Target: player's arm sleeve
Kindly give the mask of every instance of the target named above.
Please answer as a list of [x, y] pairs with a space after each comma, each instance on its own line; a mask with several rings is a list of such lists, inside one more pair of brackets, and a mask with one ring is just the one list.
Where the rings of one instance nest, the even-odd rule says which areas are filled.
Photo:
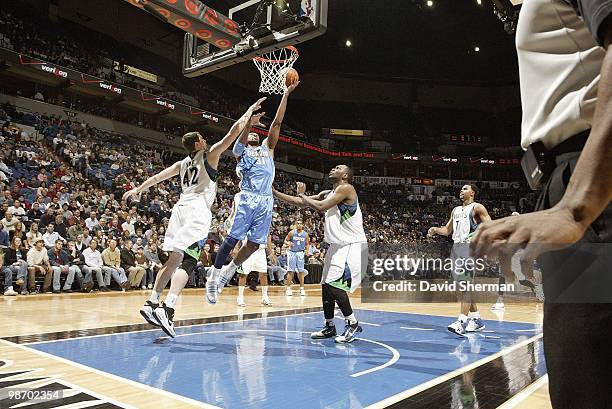
[[240, 157], [244, 151], [246, 147], [245, 144], [241, 143], [240, 140], [237, 140], [234, 145], [233, 149], [233, 153], [235, 157]]
[[571, 0], [572, 6], [577, 10], [584, 20], [589, 30], [592, 34], [599, 45], [603, 46], [606, 32], [612, 24], [612, 0]]

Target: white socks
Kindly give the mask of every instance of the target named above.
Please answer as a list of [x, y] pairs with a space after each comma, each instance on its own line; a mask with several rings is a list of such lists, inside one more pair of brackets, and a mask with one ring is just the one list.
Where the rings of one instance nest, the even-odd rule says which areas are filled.
[[238, 296], [239, 298], [243, 298], [244, 294], [244, 291], [246, 287], [242, 286], [239, 286], [238, 289]]
[[458, 318], [460, 322], [465, 323], [468, 321], [468, 317], [466, 315], [462, 314], [460, 314]]
[[169, 293], [166, 298], [165, 301], [165, 305], [171, 308], [174, 308], [178, 299], [178, 295]]
[[155, 304], [159, 304], [160, 303], [160, 299], [161, 293], [158, 293], [154, 290], [152, 290], [149, 299], [149, 301]]
[[268, 296], [268, 286], [261, 286], [262, 293], [262, 297], [265, 298], [269, 297]]
[[469, 316], [469, 318], [478, 319], [480, 318], [480, 315], [478, 311], [474, 312], [469, 312], [468, 318]]
[[354, 314], [352, 314], [344, 318], [347, 320], [348, 320], [349, 324], [353, 325], [357, 323], [358, 322]]

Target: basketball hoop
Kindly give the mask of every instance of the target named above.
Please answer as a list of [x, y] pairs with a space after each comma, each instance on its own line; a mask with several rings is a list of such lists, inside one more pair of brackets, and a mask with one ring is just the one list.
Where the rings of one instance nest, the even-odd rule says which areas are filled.
[[274, 94], [283, 94], [287, 89], [285, 78], [287, 71], [292, 68], [299, 56], [298, 50], [292, 46], [288, 46], [257, 57], [256, 56], [253, 60], [260, 72], [261, 76], [261, 83], [259, 91], [263, 93]]

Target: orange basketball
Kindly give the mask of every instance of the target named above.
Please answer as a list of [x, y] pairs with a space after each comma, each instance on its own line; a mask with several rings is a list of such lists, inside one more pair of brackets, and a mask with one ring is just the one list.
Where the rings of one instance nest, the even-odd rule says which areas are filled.
[[299, 76], [298, 72], [294, 68], [290, 68], [285, 75], [285, 82], [287, 87], [288, 87], [294, 84], [299, 81]]

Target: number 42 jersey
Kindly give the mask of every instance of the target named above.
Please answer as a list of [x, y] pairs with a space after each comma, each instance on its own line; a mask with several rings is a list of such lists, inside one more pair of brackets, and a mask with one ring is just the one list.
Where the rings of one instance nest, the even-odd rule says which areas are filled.
[[217, 180], [217, 171], [210, 166], [206, 160], [206, 155], [205, 151], [199, 151], [181, 160], [180, 175], [182, 191], [180, 201], [192, 200], [198, 198], [203, 198], [206, 202], [208, 207], [211, 208], [216, 198]]

